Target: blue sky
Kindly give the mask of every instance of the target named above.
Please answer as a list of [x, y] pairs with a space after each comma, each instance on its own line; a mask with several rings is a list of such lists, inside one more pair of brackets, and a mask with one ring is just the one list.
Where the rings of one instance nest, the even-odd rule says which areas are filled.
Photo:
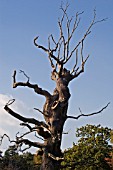
[[[44, 101], [43, 97], [36, 95], [33, 91], [26, 88], [22, 88], [12, 89], [12, 75], [14, 68], [19, 72], [20, 69], [25, 71], [30, 78], [31, 83], [36, 83], [40, 86], [52, 92], [55, 86], [54, 82], [50, 78], [51, 68], [46, 54], [36, 48], [33, 44], [33, 39], [39, 34], [39, 43], [47, 47], [48, 37], [51, 33], [57, 38], [59, 34], [58, 26], [57, 22], [59, 17], [61, 17], [61, 12], [59, 8], [61, 4], [60, 0], [55, 1], [51, 0], [18, 0], [0, 0], [0, 108], [0, 134], [6, 132], [13, 137], [19, 129], [19, 121], [17, 121], [6, 113], [3, 109], [3, 107], [10, 98], [16, 98], [16, 103], [11, 107], [16, 111], [17, 111], [23, 115], [33, 117], [37, 117], [42, 120], [41, 115], [32, 110], [35, 107], [42, 109]], [[86, 39], [84, 47], [84, 55], [91, 54], [85, 68], [85, 73], [71, 83], [70, 86], [71, 96], [68, 113], [72, 115], [76, 115], [80, 114], [78, 108], [80, 107], [83, 113], [90, 113], [99, 110], [109, 102], [111, 102], [110, 106], [101, 114], [88, 118], [81, 118], [77, 121], [73, 120], [68, 120], [65, 125], [64, 131], [69, 131], [69, 135], [65, 135], [63, 139], [62, 148], [66, 148], [71, 147], [73, 142], [76, 141], [75, 134], [76, 128], [87, 124], [99, 124], [113, 128], [113, 56], [113, 0], [69, 0], [70, 5], [68, 9], [69, 16], [73, 16], [77, 12], [84, 12], [81, 18], [81, 22], [73, 40], [73, 44], [83, 36], [93, 17], [93, 11], [96, 7], [97, 19], [98, 20], [108, 17], [108, 21], [97, 24], [93, 27], [92, 32]], [[18, 73], [18, 80], [24, 81], [25, 79], [22, 75]], [[72, 63], [66, 66], [70, 69]], [[68, 1], [64, 0], [64, 4]]]

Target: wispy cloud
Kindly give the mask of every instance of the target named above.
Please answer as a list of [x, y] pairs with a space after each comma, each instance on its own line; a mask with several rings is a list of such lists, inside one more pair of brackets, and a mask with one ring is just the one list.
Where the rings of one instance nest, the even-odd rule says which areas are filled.
[[13, 97], [1, 94], [0, 95], [0, 127], [9, 125], [12, 126], [16, 126], [17, 124], [17, 120], [11, 118], [11, 117], [4, 109], [5, 104], [9, 101], [7, 100], [9, 100]]
[[[5, 104], [11, 99], [13, 99], [13, 97], [9, 95], [8, 97], [8, 95], [0, 94], [0, 136], [1, 136], [6, 133], [9, 137], [10, 136], [11, 139], [14, 139], [15, 137], [15, 135], [17, 132], [22, 130], [22, 127], [20, 127], [20, 121], [16, 119], [6, 112], [4, 109]], [[24, 112], [26, 113], [27, 112], [29, 116], [30, 114], [30, 109], [21, 101], [17, 99], [15, 103], [14, 102], [12, 106], [11, 106], [13, 110], [17, 112], [18, 113], [24, 113]], [[1, 150], [5, 150], [3, 149], [5, 148], [9, 147], [7, 146], [8, 147], [4, 146], [6, 145], [8, 145], [8, 140], [7, 142], [6, 139], [3, 141], [3, 146], [2, 144], [0, 147]], [[4, 144], [5, 141], [5, 143], [6, 144], [4, 145]]]

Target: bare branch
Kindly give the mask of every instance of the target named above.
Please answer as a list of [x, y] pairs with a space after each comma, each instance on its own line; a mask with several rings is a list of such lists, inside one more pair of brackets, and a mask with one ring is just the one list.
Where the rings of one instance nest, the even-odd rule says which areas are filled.
[[42, 114], [42, 115], [47, 116], [49, 115], [43, 112], [39, 109], [37, 108], [33, 108], [36, 110]]
[[[27, 139], [23, 139], [24, 136], [29, 134], [30, 133], [32, 132], [27, 132], [22, 135], [19, 137], [17, 136], [19, 133], [19, 131], [16, 135], [16, 139], [17, 140], [11, 140], [9, 136], [6, 134], [4, 134], [4, 135], [0, 137], [0, 145], [1, 145], [3, 140], [5, 136], [7, 137], [10, 143], [16, 143], [16, 148], [20, 148], [20, 152], [21, 150], [22, 152], [28, 149], [33, 146], [34, 147], [42, 148], [46, 146], [45, 145], [44, 143], [34, 142], [31, 141]], [[29, 146], [23, 149], [21, 149], [21, 148], [23, 144], [24, 144]]]
[[72, 31], [70, 35], [69, 34], [67, 43], [70, 41], [74, 33], [78, 26], [80, 22], [80, 18], [78, 18], [78, 16], [83, 14], [84, 12], [84, 11], [80, 13], [77, 12], [76, 15], [76, 17], [74, 22]]
[[42, 114], [44, 115], [44, 114], [40, 109], [36, 108], [33, 108], [38, 111]]
[[62, 157], [57, 157], [50, 153], [48, 153], [48, 156], [54, 160], [59, 161], [63, 161], [65, 159]]
[[[19, 138], [23, 138], [26, 134], [27, 135], [32, 132], [35, 132], [35, 138], [36, 136], [39, 140], [40, 139], [44, 141], [44, 139], [36, 135], [36, 133], [40, 132], [39, 131], [39, 127], [34, 126], [36, 127], [32, 127], [28, 124], [26, 123], [22, 123], [19, 125], [24, 126], [29, 127], [27, 128], [31, 131], [29, 132], [27, 132], [20, 136]], [[44, 136], [44, 135], [43, 134], [43, 136]], [[17, 138], [18, 138], [18, 137], [17, 136]]]
[[8, 101], [9, 102], [5, 104], [8, 106], [14, 103], [15, 99], [12, 99]]
[[[32, 129], [31, 131], [26, 132], [23, 134], [19, 136], [16, 135], [16, 139], [18, 139], [18, 140], [23, 138], [25, 136], [31, 134], [31, 133], [36, 131], [36, 129]], [[19, 134], [19, 133], [18, 132], [18, 134]]]
[[52, 34], [50, 35], [53, 42], [56, 46], [57, 47], [53, 50], [56, 51], [58, 44], [58, 42], [57, 44]]
[[[42, 122], [39, 121], [33, 118], [28, 118], [24, 117], [17, 113], [12, 110], [6, 105], [4, 108], [9, 114], [21, 121], [25, 123], [20, 124], [26, 126], [30, 129], [30, 131], [23, 134], [23, 136], [22, 134], [20, 138], [22, 138], [26, 135], [27, 135], [32, 132], [37, 131], [37, 133], [41, 136], [46, 139], [50, 137], [51, 137], [51, 135], [48, 131], [48, 126], [46, 123]], [[33, 128], [29, 125], [27, 123], [35, 124], [37, 126]], [[47, 131], [44, 131], [44, 127], [45, 129], [46, 127]]]
[[37, 135], [35, 131], [35, 137], [37, 137], [39, 139], [44, 141], [44, 139], [38, 136]]
[[[41, 49], [47, 53], [50, 61], [51, 66], [56, 72], [59, 77], [62, 73], [63, 66], [70, 60], [75, 52], [76, 52], [76, 63], [75, 63], [71, 72], [72, 78], [71, 80], [78, 76], [82, 73], [84, 72], [84, 66], [86, 62], [89, 57], [89, 54], [84, 60], [83, 51], [83, 45], [86, 38], [91, 32], [92, 27], [96, 24], [102, 22], [106, 20], [107, 19], [104, 19], [96, 21], [96, 10], [94, 10], [94, 13], [93, 18], [89, 26], [81, 39], [76, 45], [73, 49], [74, 50], [70, 51], [70, 42], [75, 32], [75, 31], [79, 25], [80, 21], [80, 15], [84, 14], [83, 13], [83, 12], [78, 13], [78, 12], [76, 13], [75, 18], [73, 24], [72, 23], [73, 17], [69, 18], [67, 12], [67, 10], [69, 6], [68, 2], [64, 8], [62, 3], [61, 5], [61, 9], [63, 12], [61, 19], [58, 20], [58, 24], [60, 32], [60, 35], [58, 41], [55, 41], [55, 40], [52, 34], [48, 37], [48, 48], [46, 48], [43, 46], [36, 43], [37, 39], [38, 41], [38, 37], [37, 36], [34, 40], [34, 43], [36, 47]], [[77, 66], [78, 64], [78, 51], [79, 47], [81, 48], [80, 51], [81, 59], [80, 57], [81, 62], [81, 66]], [[65, 39], [65, 32], [64, 28], [66, 28], [67, 34], [67, 39]], [[52, 50], [51, 47], [51, 41], [55, 47]], [[67, 25], [63, 27], [63, 24], [65, 24]], [[54, 55], [54, 52], [56, 52], [56, 55]], [[59, 68], [56, 66], [60, 66]], [[64, 21], [65, 19], [66, 21], [66, 22]], [[52, 79], [55, 80], [55, 79], [56, 78]], [[56, 63], [53, 62], [55, 61]], [[72, 30], [71, 28], [72, 26]]]
[[1, 145], [4, 138], [5, 137], [7, 137], [10, 143], [15, 141], [12, 141], [8, 135], [6, 134], [4, 134], [4, 135], [0, 137], [0, 145]]
[[11, 115], [17, 119], [25, 123], [28, 123], [26, 122], [33, 124], [34, 124], [41, 127], [48, 128], [48, 124], [47, 126], [44, 122], [41, 122], [33, 118], [28, 118], [24, 117], [10, 109], [8, 106], [9, 105], [5, 105], [4, 109]]
[[[86, 59], [82, 62], [82, 64], [81, 64], [81, 69], [79, 69], [79, 67], [75, 70], [75, 68], [74, 67], [71, 73], [73, 73], [74, 72], [74, 74], [72, 76], [70, 81], [79, 76], [80, 74], [84, 72], [84, 66], [89, 57], [89, 55], [87, 56]], [[75, 66], [74, 66], [75, 67]]]
[[[48, 37], [48, 42], [49, 50], [53, 52], [56, 52], [60, 41], [61, 37], [59, 39], [57, 43], [56, 42], [52, 34]], [[55, 46], [55, 48], [53, 49], [50, 48], [50, 37]]]
[[17, 83], [16, 82], [16, 71], [15, 69], [12, 77], [13, 77], [13, 84]]
[[90, 25], [86, 31], [83, 37], [74, 48], [71, 52], [70, 54], [64, 63], [64, 64], [68, 62], [68, 61], [72, 56], [73, 54], [80, 45], [82, 44], [82, 49], [83, 47], [83, 43], [86, 38], [91, 32], [91, 28], [96, 24], [100, 22], [102, 22], [106, 20], [107, 19], [98, 20], [100, 21], [95, 21], [96, 19], [96, 12], [94, 9], [94, 16], [92, 21]]
[[[0, 144], [1, 146], [4, 137], [6, 136], [8, 139], [10, 143], [16, 143], [16, 148], [20, 147], [20, 151], [22, 151], [22, 152], [28, 149], [33, 146], [34, 147], [40, 148], [44, 148], [45, 146], [45, 144], [44, 143], [34, 142], [31, 141], [27, 139], [21, 139], [18, 137], [17, 136], [16, 140], [11, 140], [9, 136], [6, 134], [5, 134], [1, 137]], [[28, 145], [28, 147], [23, 149], [21, 149], [21, 148], [23, 144]]]
[[[37, 84], [31, 84], [31, 83], [29, 83], [29, 81], [26, 82], [16, 82], [16, 71], [15, 70], [13, 75], [13, 88], [19, 87], [18, 86], [24, 86], [25, 87], [25, 86], [34, 89], [35, 92], [38, 94], [45, 96], [45, 97], [50, 97], [52, 95], [48, 91], [45, 90], [43, 90], [41, 88], [39, 88]], [[24, 75], [26, 75], [27, 76], [27, 78], [30, 78], [24, 73]], [[22, 71], [23, 72], [23, 71]], [[29, 79], [28, 79], [29, 80]]]
[[38, 35], [35, 39], [34, 37], [34, 43], [36, 47], [41, 49], [48, 53], [49, 53], [49, 50], [43, 46], [40, 45], [35, 42], [37, 41], [39, 37]]
[[38, 148], [44, 148], [45, 146], [46, 145], [38, 142], [33, 142], [27, 139], [22, 139], [17, 141], [16, 140], [16, 144], [24, 144], [30, 146], [28, 147], [33, 147], [31, 146]]
[[63, 23], [64, 18], [66, 14], [66, 12], [69, 6], [68, 1], [65, 7], [65, 10], [62, 3], [60, 8], [63, 12], [63, 15], [61, 19], [61, 23]]
[[31, 148], [31, 146], [27, 146], [29, 147], [25, 147], [24, 149], [21, 149], [18, 151], [22, 152], [22, 153]]
[[63, 7], [61, 3], [61, 8], [59, 8], [63, 11], [63, 15], [61, 19], [61, 20], [58, 21], [59, 26], [60, 30], [60, 34], [61, 38], [63, 34], [62, 25], [62, 24], [64, 20], [64, 18], [66, 14], [66, 12], [69, 6], [69, 4], [67, 2], [65, 9]]
[[25, 123], [20, 123], [21, 126], [25, 126], [31, 131], [35, 128], [32, 128], [29, 124]]
[[[71, 72], [71, 74], [72, 74], [78, 70], [75, 70], [76, 67], [78, 63], [78, 48], [76, 51], [76, 61], [74, 66]], [[79, 68], [78, 67], [78, 69], [79, 69]]]
[[74, 116], [67, 116], [67, 120], [69, 118], [74, 119], [78, 119], [83, 116], [83, 117], [86, 116], [86, 117], [95, 115], [100, 113], [107, 108], [110, 103], [110, 101], [107, 105], [100, 110], [99, 111], [88, 114], [82, 114], [81, 110], [79, 109], [81, 113], [81, 114], [76, 117]]
[[[25, 77], [27, 77], [29, 83], [29, 79], [30, 79], [24, 71], [20, 70], [20, 73], [23, 73]], [[16, 74], [15, 75], [16, 77]]]
[[[52, 61], [53, 58], [57, 63], [61, 64], [62, 63], [59, 59], [59, 58], [54, 55], [53, 56], [53, 52], [57, 50], [58, 47], [56, 45], [56, 48], [52, 50], [50, 50], [42, 46], [37, 44], [36, 41], [38, 38], [37, 36], [34, 40], [34, 43], [36, 47], [41, 49], [45, 51], [49, 56], [49, 59], [51, 63], [51, 66], [54, 67], [54, 65]], [[59, 40], [60, 42], [60, 39]], [[58, 43], [57, 44], [58, 46]]]

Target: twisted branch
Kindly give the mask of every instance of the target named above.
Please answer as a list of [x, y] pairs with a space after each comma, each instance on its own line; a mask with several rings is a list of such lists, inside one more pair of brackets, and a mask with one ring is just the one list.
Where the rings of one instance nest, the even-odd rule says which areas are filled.
[[81, 114], [75, 117], [76, 116], [67, 116], [67, 120], [68, 118], [75, 119], [79, 119], [81, 117], [86, 117], [95, 115], [100, 113], [106, 109], [110, 103], [110, 101], [106, 106], [99, 110], [99, 111], [88, 114], [83, 114], [81, 110], [79, 109], [81, 113]]
[[43, 122], [41, 122], [33, 118], [28, 118], [24, 117], [19, 114], [15, 112], [11, 109], [9, 108], [7, 104], [6, 104], [4, 108], [8, 113], [17, 119], [25, 123], [29, 123], [34, 124], [38, 126], [43, 127], [47, 129], [48, 129], [48, 125]]
[[[43, 46], [36, 43], [36, 42], [38, 38], [37, 36], [34, 40], [34, 43], [37, 48], [41, 49], [47, 53], [50, 61], [51, 66], [56, 73], [57, 75], [61, 76], [62, 74], [63, 68], [66, 63], [70, 60], [75, 52], [76, 52], [76, 56], [75, 63], [73, 67], [71, 73], [72, 77], [71, 81], [72, 80], [77, 77], [82, 73], [84, 72], [84, 68], [85, 64], [89, 57], [89, 54], [84, 60], [83, 52], [83, 48], [84, 42], [86, 38], [91, 32], [92, 27], [96, 24], [101, 22], [106, 21], [106, 18], [101, 20], [96, 21], [96, 10], [94, 10], [94, 15], [92, 20], [90, 24], [80, 41], [75, 46], [71, 52], [70, 49], [70, 43], [75, 32], [79, 25], [81, 19], [80, 16], [84, 13], [82, 12], [78, 13], [78, 12], [76, 13], [75, 18], [73, 23], [72, 24], [73, 18], [74, 17], [69, 18], [67, 12], [67, 10], [69, 6], [68, 2], [65, 7], [65, 9], [61, 3], [61, 9], [63, 13], [61, 19], [58, 20], [58, 25], [60, 33], [58, 40], [58, 41], [55, 40], [52, 34], [48, 37], [48, 48], [46, 48]], [[80, 48], [80, 56], [81, 64], [82, 65], [78, 66], [78, 58], [79, 60], [78, 52], [79, 46]], [[55, 44], [55, 48], [51, 49], [51, 40], [54, 46]], [[67, 37], [65, 35], [65, 29], [66, 27]], [[62, 25], [65, 24], [66, 24], [66, 26]], [[54, 54], [55, 51], [55, 56]], [[65, 21], [66, 19], [66, 23]], [[72, 30], [71, 28], [72, 26]], [[58, 66], [60, 67], [57, 67]]]
[[33, 84], [29, 83], [29, 78], [25, 73], [24, 71], [20, 71], [28, 78], [27, 82], [16, 82], [16, 70], [15, 70], [12, 77], [13, 77], [13, 88], [15, 88], [19, 86], [29, 87], [30, 88], [34, 89], [34, 91], [38, 94], [42, 95], [48, 98], [49, 97], [51, 97], [51, 95], [48, 91], [41, 89], [43, 88], [38, 87], [38, 85], [37, 84]]

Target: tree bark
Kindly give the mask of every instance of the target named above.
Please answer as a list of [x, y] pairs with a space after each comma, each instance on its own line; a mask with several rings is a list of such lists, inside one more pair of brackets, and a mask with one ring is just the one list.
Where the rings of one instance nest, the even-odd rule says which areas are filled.
[[45, 142], [45, 149], [44, 147], [43, 152], [42, 161], [41, 170], [59, 170], [60, 168], [60, 164], [63, 156], [61, 150], [61, 144], [63, 128], [64, 124], [66, 120], [67, 116], [68, 100], [70, 96], [69, 94], [69, 90], [67, 87], [67, 91], [65, 88], [66, 95], [67, 94], [69, 95], [65, 96], [65, 101], [64, 99], [64, 95], [60, 95], [59, 92], [63, 93], [62, 92], [62, 90], [58, 92], [56, 88], [54, 91], [54, 95], [49, 98], [47, 98], [43, 109], [44, 116], [47, 126], [48, 124], [48, 129], [50, 132], [51, 136], [48, 137]]

